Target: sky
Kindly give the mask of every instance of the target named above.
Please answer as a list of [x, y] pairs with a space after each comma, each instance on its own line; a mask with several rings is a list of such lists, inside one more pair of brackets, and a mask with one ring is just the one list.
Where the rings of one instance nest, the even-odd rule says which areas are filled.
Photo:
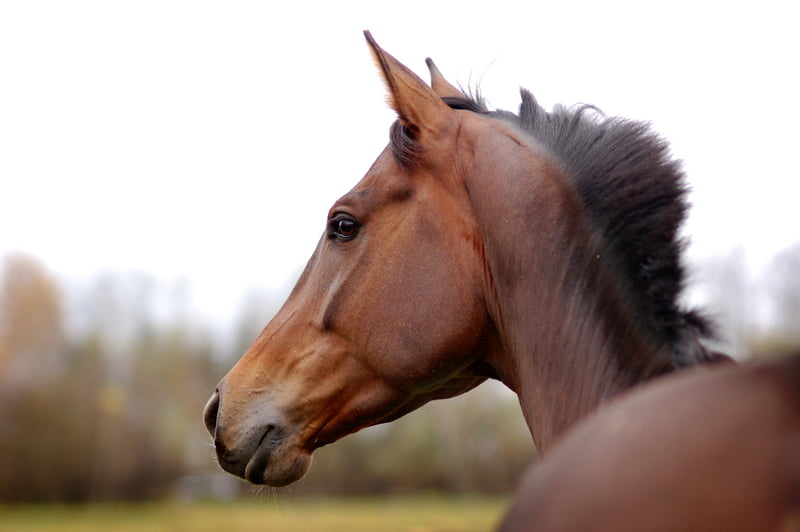
[[141, 272], [165, 281], [188, 280], [197, 311], [215, 316], [231, 315], [249, 290], [284, 291], [290, 287], [322, 234], [328, 207], [358, 181], [387, 142], [393, 115], [386, 105], [385, 92], [361, 33], [369, 28], [380, 45], [427, 80], [424, 57], [431, 56], [450, 82], [479, 87], [491, 107], [517, 110], [519, 86], [529, 88], [543, 105], [591, 103], [609, 114], [650, 121], [684, 162], [694, 206], [684, 233], [692, 239], [688, 254], [694, 262], [742, 249], [754, 274], [764, 269], [775, 253], [800, 240], [800, 173], [797, 160], [800, 30], [791, 1], [557, 2], [354, 2], [64, 1], [8, 0], [0, 3], [0, 256], [19, 251], [35, 257], [66, 283], [86, 281], [101, 273]]

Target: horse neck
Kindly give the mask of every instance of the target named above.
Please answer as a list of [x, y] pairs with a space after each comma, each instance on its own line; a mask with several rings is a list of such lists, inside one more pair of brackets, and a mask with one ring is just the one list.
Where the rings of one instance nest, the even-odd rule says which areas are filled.
[[[575, 192], [557, 179], [536, 184], [531, 195], [531, 181], [512, 178], [506, 181], [510, 188], [492, 186], [489, 191], [474, 183], [468, 187], [482, 233], [484, 250], [487, 309], [495, 324], [503, 348], [501, 354], [489, 361], [502, 381], [517, 393], [528, 425], [539, 453], [545, 452], [566, 429], [609, 397], [650, 377], [667, 371], [662, 350], [643, 329], [612, 272], [613, 264], [596, 243]], [[527, 181], [529, 191], [513, 190]]]
[[[584, 294], [558, 295], [552, 294], [560, 280], [540, 275], [541, 282], [550, 284], [549, 294], [542, 294], [541, 287], [520, 285], [512, 287], [515, 293], [508, 304], [499, 305], [495, 314], [502, 326], [498, 328], [505, 349], [506, 365], [497, 372], [517, 393], [529, 429], [539, 452], [545, 453], [569, 427], [612, 396], [649, 378], [670, 370], [658, 365], [627, 365], [621, 350], [629, 350], [647, 358], [659, 360], [658, 349], [645, 339], [631, 322], [610, 329], [608, 320], [600, 319], [596, 313], [601, 310], [601, 302]], [[585, 290], [592, 290], [587, 283]]]

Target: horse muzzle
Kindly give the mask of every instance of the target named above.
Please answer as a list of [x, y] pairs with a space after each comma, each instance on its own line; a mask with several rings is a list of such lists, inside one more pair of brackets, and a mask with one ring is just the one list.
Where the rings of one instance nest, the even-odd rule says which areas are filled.
[[297, 446], [285, 424], [280, 422], [279, 416], [270, 416], [267, 409], [249, 407], [249, 411], [242, 411], [235, 407], [226, 409], [219, 389], [214, 392], [204, 409], [204, 422], [213, 439], [219, 464], [225, 471], [246, 480], [250, 483], [277, 487], [286, 485], [300, 479], [310, 467], [311, 454]]

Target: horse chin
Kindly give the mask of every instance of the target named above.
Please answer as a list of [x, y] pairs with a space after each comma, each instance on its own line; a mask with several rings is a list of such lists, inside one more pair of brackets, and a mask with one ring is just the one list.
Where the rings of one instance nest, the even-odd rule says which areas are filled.
[[232, 467], [221, 460], [220, 465], [227, 471], [255, 485], [264, 485], [274, 487], [282, 487], [296, 482], [306, 474], [310, 467], [312, 459], [311, 454], [303, 450], [278, 448], [279, 449], [270, 449], [261, 444], [247, 462]]
[[249, 438], [250, 444], [245, 444], [228, 449], [225, 445], [217, 443], [217, 452], [219, 464], [224, 470], [253, 484], [277, 487], [288, 485], [298, 480], [304, 476], [310, 467], [311, 463], [311, 452], [297, 445], [293, 438], [286, 438], [283, 430], [275, 425], [269, 425], [260, 431], [260, 436]]
[[283, 454], [271, 453], [264, 459], [256, 453], [245, 468], [245, 479], [252, 484], [279, 487], [291, 484], [299, 480], [306, 474], [310, 467], [313, 455], [304, 451], [298, 451], [291, 456], [281, 456]]

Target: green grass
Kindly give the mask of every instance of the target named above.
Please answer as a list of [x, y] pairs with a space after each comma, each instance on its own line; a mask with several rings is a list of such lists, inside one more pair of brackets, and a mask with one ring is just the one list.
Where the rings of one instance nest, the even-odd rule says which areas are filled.
[[116, 532], [248, 532], [255, 530], [278, 532], [454, 532], [490, 531], [495, 528], [507, 504], [504, 499], [493, 498], [423, 497], [403, 498], [310, 499], [270, 499], [248, 502], [215, 503], [111, 504], [79, 506], [0, 506], [0, 532], [95, 532], [112, 530]]

